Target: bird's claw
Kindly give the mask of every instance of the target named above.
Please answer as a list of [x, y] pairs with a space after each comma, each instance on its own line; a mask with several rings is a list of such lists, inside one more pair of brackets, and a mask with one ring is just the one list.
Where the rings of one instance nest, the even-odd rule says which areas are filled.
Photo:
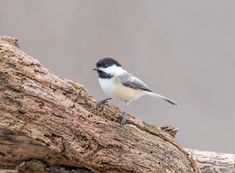
[[101, 106], [102, 105], [107, 104], [109, 100], [113, 99], [111, 98], [105, 98], [107, 99], [102, 99], [104, 100], [99, 101], [96, 103], [97, 107]]
[[123, 114], [121, 118], [121, 125], [124, 125], [126, 123], [127, 117], [127, 113], [126, 112], [124, 113]]

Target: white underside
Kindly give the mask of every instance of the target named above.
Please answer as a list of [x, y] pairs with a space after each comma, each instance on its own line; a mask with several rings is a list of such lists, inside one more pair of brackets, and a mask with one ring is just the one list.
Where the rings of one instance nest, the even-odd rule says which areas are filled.
[[113, 79], [103, 79], [99, 78], [99, 83], [103, 91], [107, 96], [111, 97], [115, 96], [113, 95], [114, 89], [114, 84]]

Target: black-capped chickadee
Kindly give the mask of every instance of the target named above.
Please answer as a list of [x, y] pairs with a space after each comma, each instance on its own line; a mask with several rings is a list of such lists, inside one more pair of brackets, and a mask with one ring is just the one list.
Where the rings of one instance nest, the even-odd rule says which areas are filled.
[[[139, 79], [126, 71], [126, 70], [123, 69], [121, 64], [117, 61], [112, 58], [103, 58], [96, 63], [96, 68], [93, 70], [96, 70], [98, 74], [99, 78], [99, 82], [102, 89], [106, 95], [110, 97], [103, 100], [98, 103], [99, 105], [105, 103], [110, 99], [114, 98], [118, 98], [119, 99], [125, 103], [125, 110], [129, 106], [130, 102], [131, 102], [145, 95], [148, 95], [161, 98], [165, 100], [173, 105], [177, 105], [177, 103], [170, 99], [161, 95], [155, 93], [151, 91], [147, 85]], [[122, 117], [121, 124], [125, 124], [127, 116], [126, 110], [125, 111]]]

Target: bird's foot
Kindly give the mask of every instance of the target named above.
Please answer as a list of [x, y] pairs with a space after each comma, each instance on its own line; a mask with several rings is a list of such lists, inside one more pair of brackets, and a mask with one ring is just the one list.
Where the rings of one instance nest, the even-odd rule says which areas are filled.
[[96, 103], [97, 107], [101, 106], [102, 105], [107, 104], [109, 100], [113, 99], [111, 98], [105, 98], [107, 99], [102, 99], [104, 100], [99, 101]]
[[127, 118], [127, 114], [128, 113], [124, 112], [121, 119], [121, 125], [124, 125], [126, 122]]

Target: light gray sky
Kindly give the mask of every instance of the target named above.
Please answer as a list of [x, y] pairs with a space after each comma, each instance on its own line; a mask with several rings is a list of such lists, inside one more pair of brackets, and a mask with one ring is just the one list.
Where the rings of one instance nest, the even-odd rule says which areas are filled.
[[[149, 97], [145, 97], [131, 104], [129, 112], [149, 123], [157, 125], [173, 124], [181, 129], [176, 138], [184, 147], [223, 152], [235, 153], [235, 141], [234, 134], [235, 111], [234, 107], [235, 69], [235, 0], [229, 0], [197, 0], [192, 1], [184, 0], [173, 1], [161, 0], [71, 0], [42, 0], [38, 1], [24, 0], [2, 0], [0, 9], [0, 35], [7, 35], [17, 37], [20, 41], [21, 48], [27, 53], [36, 58], [45, 66], [61, 77], [74, 80], [84, 85], [95, 98], [100, 99], [105, 97], [98, 84], [97, 75], [91, 70], [99, 59], [108, 56], [116, 58], [129, 71], [142, 79], [152, 90], [176, 100], [180, 106], [175, 107], [161, 100]], [[119, 101], [111, 102], [123, 107]]]

